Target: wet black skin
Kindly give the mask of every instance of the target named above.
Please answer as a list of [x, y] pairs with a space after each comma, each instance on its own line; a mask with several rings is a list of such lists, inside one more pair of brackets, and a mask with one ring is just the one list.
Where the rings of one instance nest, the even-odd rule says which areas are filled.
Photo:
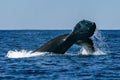
[[73, 28], [72, 32], [71, 32], [68, 34], [61, 35], [47, 42], [41, 46], [41, 47], [34, 51], [32, 52], [50, 52], [58, 54], [63, 54], [75, 43], [79, 44], [85, 48], [85, 49], [89, 49], [92, 53], [93, 52], [95, 51], [92, 40], [90, 38], [94, 33], [96, 28], [96, 24], [93, 22], [87, 20], [83, 20], [79, 22], [78, 22], [74, 28]]

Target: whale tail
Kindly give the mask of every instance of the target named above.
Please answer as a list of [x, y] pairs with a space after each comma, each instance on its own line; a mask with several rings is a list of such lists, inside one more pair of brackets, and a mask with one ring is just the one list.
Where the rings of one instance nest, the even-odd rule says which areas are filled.
[[[49, 41], [42, 46], [34, 51], [33, 51], [33, 54], [34, 52], [54, 52], [54, 53], [63, 54], [67, 49], [64, 48], [63, 50], [60, 50], [60, 51], [58, 49], [61, 49], [61, 47], [58, 47], [56, 48], [56, 45], [59, 45], [64, 42], [65, 39], [69, 36], [69, 34], [64, 34], [64, 35], [61, 35]], [[93, 41], [90, 38], [84, 39], [84, 40], [82, 39], [82, 40], [80, 40], [78, 39], [78, 41], [75, 42], [75, 44], [76, 44], [83, 47], [82, 48], [84, 48], [88, 53], [92, 53], [95, 52], [95, 47], [94, 47], [94, 44]], [[67, 46], [68, 46], [67, 48], [69, 48], [70, 46], [68, 46], [69, 42], [67, 43]], [[61, 46], [64, 46], [65, 47], [65, 43], [62, 45]], [[73, 43], [74, 44], [74, 43]], [[52, 45], [52, 46], [51, 46]]]
[[[55, 38], [49, 41], [33, 52], [51, 52], [60, 54], [64, 54], [73, 44], [80, 40], [81, 41], [83, 42], [79, 44], [84, 45], [85, 48], [85, 44], [89, 45], [90, 48], [91, 46], [91, 51], [94, 51], [94, 48], [92, 48], [93, 46], [91, 40], [88, 38], [91, 37], [93, 35], [96, 28], [96, 26], [94, 22], [92, 22], [85, 20], [83, 20], [78, 23], [76, 25], [73, 29], [71, 33], [69, 34], [62, 35]], [[88, 39], [88, 41], [85, 40]]]

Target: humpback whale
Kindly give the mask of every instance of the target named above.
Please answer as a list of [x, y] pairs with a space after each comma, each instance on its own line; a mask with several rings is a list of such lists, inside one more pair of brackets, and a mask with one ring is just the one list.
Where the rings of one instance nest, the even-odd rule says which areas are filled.
[[96, 29], [96, 24], [93, 22], [86, 20], [81, 20], [83, 21], [79, 21], [75, 26], [71, 32], [67, 34], [61, 35], [57, 37], [50, 40], [44, 44], [39, 48], [32, 52], [50, 52], [58, 54], [64, 54], [73, 44], [77, 44], [83, 46], [81, 47], [85, 47], [83, 48], [90, 51], [90, 52], [94, 52], [95, 50], [93, 44], [93, 42], [90, 38], [94, 33]]

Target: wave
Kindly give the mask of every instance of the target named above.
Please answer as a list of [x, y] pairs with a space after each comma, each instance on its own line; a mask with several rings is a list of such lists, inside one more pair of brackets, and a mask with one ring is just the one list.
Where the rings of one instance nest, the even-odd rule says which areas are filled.
[[[15, 50], [15, 51], [10, 50], [10, 52], [9, 50], [6, 56], [8, 58], [25, 58], [34, 57], [41, 56], [50, 55], [54, 55], [54, 53], [44, 52], [38, 52], [32, 53], [32, 51], [23, 50], [19, 51]], [[63, 55], [72, 56], [85, 55], [105, 55], [107, 54], [99, 50], [95, 51], [97, 52], [91, 53], [87, 52], [84, 48], [81, 53], [80, 51], [78, 54], [70, 53], [66, 53]], [[56, 55], [56, 54], [55, 53], [55, 55]], [[57, 55], [58, 55], [58, 54], [57, 53]]]

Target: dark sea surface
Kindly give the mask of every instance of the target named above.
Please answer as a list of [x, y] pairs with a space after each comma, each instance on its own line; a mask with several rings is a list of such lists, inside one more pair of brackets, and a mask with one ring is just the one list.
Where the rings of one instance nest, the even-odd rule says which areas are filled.
[[[93, 37], [92, 38], [93, 41], [97, 51], [96, 54], [92, 55], [84, 55], [80, 54], [80, 52], [81, 46], [75, 45], [73, 45], [66, 53], [68, 54], [60, 55], [55, 54], [51, 55], [38, 55], [36, 56], [30, 55], [30, 51], [33, 51], [49, 40], [59, 35], [65, 34], [70, 32], [70, 30], [0, 30], [0, 80], [120, 80], [120, 30], [105, 30], [97, 31]], [[75, 55], [78, 54], [79, 52], [79, 55]]]

